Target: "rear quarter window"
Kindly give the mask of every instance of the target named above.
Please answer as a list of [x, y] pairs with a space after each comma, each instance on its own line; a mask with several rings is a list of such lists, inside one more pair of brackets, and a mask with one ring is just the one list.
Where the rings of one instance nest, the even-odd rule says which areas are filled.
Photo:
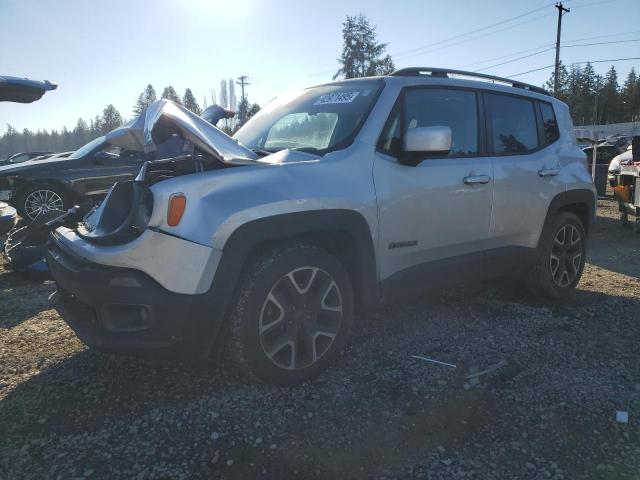
[[559, 139], [560, 135], [558, 125], [552, 105], [544, 102], [539, 102], [542, 120], [543, 136], [544, 145], [548, 145]]
[[538, 149], [538, 136], [535, 110], [533, 101], [519, 97], [494, 94], [486, 94], [485, 99], [488, 117], [487, 121], [491, 142], [491, 152], [497, 154], [519, 154]]

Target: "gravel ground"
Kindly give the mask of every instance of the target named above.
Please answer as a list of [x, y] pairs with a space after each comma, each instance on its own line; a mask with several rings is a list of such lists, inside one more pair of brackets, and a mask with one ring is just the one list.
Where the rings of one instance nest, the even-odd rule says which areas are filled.
[[[46, 302], [54, 287], [52, 282], [23, 278], [0, 268], [0, 478], [163, 478], [320, 478], [640, 479], [640, 236], [619, 226], [615, 203], [605, 199], [599, 203], [598, 222], [589, 244], [588, 264], [578, 290], [569, 298], [555, 302], [530, 298], [510, 285], [499, 283], [439, 292], [386, 306], [363, 319], [349, 346], [332, 369], [313, 382], [292, 389], [253, 384], [220, 366], [177, 366], [99, 354], [86, 349]], [[410, 358], [413, 353], [457, 364], [453, 369]], [[502, 366], [473, 382], [464, 378], [470, 371], [483, 370], [501, 362]], [[617, 410], [630, 412], [627, 425], [614, 421]]]

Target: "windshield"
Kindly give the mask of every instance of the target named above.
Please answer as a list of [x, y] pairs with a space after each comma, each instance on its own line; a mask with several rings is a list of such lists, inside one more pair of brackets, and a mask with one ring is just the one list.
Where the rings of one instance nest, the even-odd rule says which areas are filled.
[[382, 86], [382, 82], [378, 80], [366, 80], [314, 87], [276, 99], [270, 103], [238, 131], [233, 137], [251, 150], [262, 150], [270, 153], [285, 149], [296, 149], [321, 154], [346, 147], [357, 133], [373, 105]]
[[105, 142], [105, 137], [103, 136], [95, 139], [85, 145], [81, 147], [66, 158], [73, 159], [82, 158], [98, 147], [101, 144]]

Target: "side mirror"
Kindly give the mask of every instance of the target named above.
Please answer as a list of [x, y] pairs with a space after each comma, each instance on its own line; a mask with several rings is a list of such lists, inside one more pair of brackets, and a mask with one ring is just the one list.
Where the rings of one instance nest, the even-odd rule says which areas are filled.
[[452, 144], [452, 132], [450, 127], [446, 126], [432, 126], [428, 127], [417, 127], [409, 129], [404, 136], [404, 151], [410, 153], [446, 154], [451, 150]]

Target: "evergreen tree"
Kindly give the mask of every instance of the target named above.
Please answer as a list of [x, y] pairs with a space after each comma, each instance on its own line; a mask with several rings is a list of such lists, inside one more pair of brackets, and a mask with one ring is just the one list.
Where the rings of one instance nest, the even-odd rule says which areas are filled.
[[[569, 74], [565, 65], [560, 62], [558, 73], [559, 80], [558, 85], [558, 91], [555, 97], [566, 103], [569, 97]], [[550, 92], [553, 92], [555, 83], [555, 72], [553, 72], [549, 80], [545, 83], [544, 88]]]
[[139, 95], [135, 105], [134, 104], [133, 112], [135, 116], [139, 116], [146, 107], [157, 100], [157, 98], [155, 90], [151, 84], [148, 84], [143, 92]]
[[335, 79], [339, 77], [352, 78], [389, 74], [395, 69], [393, 61], [389, 54], [384, 55], [388, 44], [384, 43], [377, 43], [375, 27], [371, 25], [366, 16], [360, 14], [356, 16], [348, 16], [343, 24], [343, 48], [341, 56], [338, 60], [340, 67], [333, 78]]
[[162, 99], [167, 99], [179, 104], [182, 104], [181, 100], [174, 88], [175, 87], [169, 86], [168, 86], [164, 88], [164, 89], [161, 96]]
[[120, 114], [115, 107], [110, 103], [103, 111], [102, 121], [100, 126], [101, 128], [101, 133], [105, 134], [118, 127], [122, 125], [123, 120]]
[[238, 119], [236, 123], [237, 127], [239, 128], [248, 120], [249, 116], [248, 116], [250, 105], [246, 96], [241, 99], [238, 105], [237, 111], [237, 115]]
[[637, 75], [634, 68], [632, 68], [629, 73], [622, 88], [621, 94], [622, 108], [625, 121], [640, 121], [640, 79]]
[[622, 103], [620, 95], [617, 77], [617, 73], [614, 66], [611, 66], [605, 77], [603, 85], [598, 94], [598, 103], [600, 107], [599, 120], [595, 123], [615, 123], [623, 119]]
[[200, 114], [201, 110], [190, 88], [186, 88], [182, 101], [184, 107], [196, 114]]
[[248, 111], [248, 115], [247, 119], [249, 119], [259, 112], [261, 108], [260, 107], [257, 103], [253, 103], [249, 109]]

